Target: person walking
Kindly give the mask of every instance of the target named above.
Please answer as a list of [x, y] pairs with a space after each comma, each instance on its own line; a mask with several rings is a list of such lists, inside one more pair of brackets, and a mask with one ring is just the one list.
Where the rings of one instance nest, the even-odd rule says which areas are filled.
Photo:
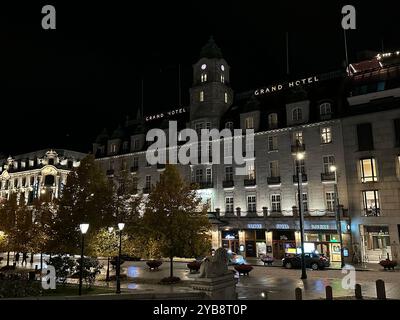
[[25, 252], [23, 252], [22, 259], [22, 264], [23, 266], [25, 263], [25, 267], [27, 264], [27, 260], [28, 254]]
[[15, 256], [15, 260], [18, 265], [19, 263], [19, 261], [20, 255], [18, 251]]

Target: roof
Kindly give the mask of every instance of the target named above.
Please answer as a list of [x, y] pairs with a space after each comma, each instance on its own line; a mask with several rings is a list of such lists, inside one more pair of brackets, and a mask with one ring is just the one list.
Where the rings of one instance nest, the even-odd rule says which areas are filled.
[[223, 58], [221, 49], [217, 46], [212, 36], [211, 36], [207, 43], [203, 46], [200, 52], [200, 58], [210, 58], [208, 59], [217, 58]]

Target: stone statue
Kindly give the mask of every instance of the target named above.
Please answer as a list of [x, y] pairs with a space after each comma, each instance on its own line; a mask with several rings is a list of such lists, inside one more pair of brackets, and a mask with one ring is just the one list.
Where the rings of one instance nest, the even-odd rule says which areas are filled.
[[205, 258], [201, 265], [199, 278], [212, 278], [222, 276], [228, 273], [228, 269], [227, 265], [228, 259], [227, 251], [223, 248], [218, 248], [215, 252], [214, 256], [208, 257]]

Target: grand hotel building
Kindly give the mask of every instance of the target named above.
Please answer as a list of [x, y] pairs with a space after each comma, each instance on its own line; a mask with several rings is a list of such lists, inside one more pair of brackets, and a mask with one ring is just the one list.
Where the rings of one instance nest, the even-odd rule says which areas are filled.
[[[138, 192], [148, 194], [164, 169], [164, 165], [149, 165], [146, 160], [146, 132], [152, 128], [168, 129], [168, 119], [178, 120], [178, 128], [254, 129], [254, 157], [245, 159], [246, 175], [235, 175], [235, 165], [209, 163], [205, 164], [179, 165], [179, 169], [187, 181], [194, 182], [201, 188], [197, 191], [204, 201], [209, 203], [213, 249], [222, 246], [248, 257], [255, 257], [266, 253], [280, 259], [286, 252], [295, 252], [300, 243], [296, 169], [301, 170], [302, 190], [301, 200], [305, 211], [305, 232], [306, 250], [316, 250], [329, 256], [332, 261], [340, 261], [340, 245], [335, 210], [339, 210], [344, 252], [347, 260], [358, 258], [364, 261], [377, 261], [388, 253], [396, 257], [399, 240], [400, 212], [399, 200], [400, 182], [400, 65], [399, 52], [374, 56], [367, 60], [349, 66], [348, 70], [314, 75], [306, 78], [280, 82], [254, 91], [235, 94], [230, 85], [230, 67], [212, 38], [201, 50], [200, 58], [193, 66], [193, 84], [190, 90], [190, 103], [167, 113], [144, 116], [138, 115], [136, 119], [128, 121], [110, 133], [105, 130], [97, 138], [93, 146], [93, 153], [106, 174], [111, 178], [120, 170], [128, 170], [138, 177]], [[221, 153], [232, 148], [232, 139], [223, 139]], [[304, 150], [304, 160], [296, 161], [294, 154]], [[329, 170], [333, 164], [336, 168], [336, 174]], [[334, 205], [337, 198], [339, 206]]]

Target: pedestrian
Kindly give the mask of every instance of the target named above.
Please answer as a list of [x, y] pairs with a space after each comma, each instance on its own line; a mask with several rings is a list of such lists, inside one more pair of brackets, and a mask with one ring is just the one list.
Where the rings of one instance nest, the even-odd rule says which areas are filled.
[[18, 251], [15, 256], [15, 260], [18, 265], [19, 263], [19, 259], [20, 255]]
[[25, 265], [23, 264], [27, 265], [27, 260], [28, 254], [25, 252], [23, 252], [22, 259], [22, 265]]

